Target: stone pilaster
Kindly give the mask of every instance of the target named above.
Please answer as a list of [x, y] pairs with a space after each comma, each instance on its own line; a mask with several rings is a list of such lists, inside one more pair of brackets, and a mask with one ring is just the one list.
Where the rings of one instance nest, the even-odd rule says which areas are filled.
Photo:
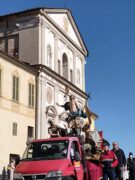
[[82, 65], [82, 89], [85, 93], [85, 66], [86, 62], [85, 59], [81, 59]]
[[55, 32], [54, 35], [54, 71], [58, 73], [58, 36]]
[[76, 65], [76, 58], [77, 56], [75, 51], [73, 54], [73, 82], [76, 86], [76, 70], [77, 72]]
[[41, 106], [41, 101], [40, 103], [41, 95], [41, 87], [40, 76], [36, 77], [36, 104], [35, 102], [36, 106], [35, 109], [36, 109], [35, 113], [36, 111], [35, 118], [36, 118], [35, 121], [35, 138], [38, 139], [39, 139], [41, 135], [40, 134], [40, 130], [41, 126], [40, 128], [41, 118], [40, 112]]
[[[60, 87], [56, 86], [55, 87], [54, 93], [55, 91], [54, 97], [55, 95], [54, 104], [55, 109], [56, 107], [57, 113], [58, 111], [58, 106], [55, 104], [59, 102], [59, 88]], [[60, 122], [58, 120], [60, 119], [56, 118], [57, 119], [55, 120], [59, 122], [55, 122], [58, 123]]]
[[44, 77], [40, 74], [37, 78], [37, 98], [36, 107], [37, 111], [36, 116], [36, 138], [43, 138], [47, 137], [48, 131], [47, 125], [46, 112], [45, 114], [46, 110], [46, 82], [45, 77]]
[[41, 64], [45, 65], [45, 54], [46, 50], [45, 47], [45, 43], [46, 39], [45, 38], [46, 34], [46, 30], [45, 32], [47, 25], [43, 19], [41, 21], [41, 40], [40, 38], [41, 44], [41, 52], [40, 50], [41, 54], [40, 57], [41, 55]]

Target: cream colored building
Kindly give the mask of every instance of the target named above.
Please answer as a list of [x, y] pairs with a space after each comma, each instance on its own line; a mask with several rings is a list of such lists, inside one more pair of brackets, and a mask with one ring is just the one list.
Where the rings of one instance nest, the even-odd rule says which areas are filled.
[[[35, 127], [35, 138], [43, 138], [48, 136], [48, 119], [53, 118], [58, 124], [59, 120], [58, 116], [63, 110], [62, 108], [57, 106], [56, 103], [62, 104], [66, 101], [65, 98], [72, 94], [75, 95], [81, 107], [83, 107], [88, 97], [85, 91], [85, 57], [89, 54], [70, 10], [64, 9], [56, 9], [38, 8], [24, 11], [3, 16], [0, 17], [0, 49], [13, 57], [15, 57], [19, 60], [21, 65], [12, 64], [11, 62], [6, 60], [10, 57], [5, 57], [0, 59], [1, 68], [8, 68], [4, 76], [5, 70], [2, 74], [2, 91], [1, 98], [8, 107], [5, 111], [1, 106], [0, 110], [2, 114], [5, 128], [0, 133], [0, 138], [5, 136], [9, 138], [6, 143], [4, 148], [13, 146], [11, 153], [22, 155], [22, 149], [24, 148], [27, 138], [27, 126]], [[11, 75], [14, 73], [20, 77], [19, 101], [17, 104], [11, 100], [12, 90], [12, 84]], [[33, 82], [35, 89], [35, 104], [32, 108], [28, 106], [28, 86], [29, 82]], [[12, 137], [12, 122], [18, 123], [18, 137], [16, 141], [12, 142], [14, 137]], [[6, 163], [9, 158], [9, 149], [3, 157], [3, 163]], [[7, 85], [3, 79], [4, 77], [7, 79], [9, 88], [6, 89]], [[23, 65], [28, 67], [28, 71], [23, 69]], [[7, 91], [3, 90], [4, 86]], [[0, 147], [4, 144], [0, 143]], [[20, 62], [26, 62], [29, 64], [23, 63]], [[31, 72], [29, 67], [32, 67]]]
[[[35, 83], [36, 71], [33, 70], [23, 63], [20, 62], [15, 59], [8, 56], [1, 52], [0, 53], [0, 116], [1, 114], [0, 123], [0, 147], [1, 151], [0, 156], [0, 170], [2, 170], [3, 166], [7, 166], [8, 161], [9, 163], [9, 158], [12, 156], [18, 155], [22, 155], [22, 152], [26, 146], [26, 142], [28, 138], [33, 137], [34, 137], [35, 121], [35, 110], [33, 102], [30, 102], [32, 99], [30, 88], [30, 86], [33, 87], [34, 92], [33, 92], [35, 95]], [[24, 87], [26, 88], [21, 88]]]

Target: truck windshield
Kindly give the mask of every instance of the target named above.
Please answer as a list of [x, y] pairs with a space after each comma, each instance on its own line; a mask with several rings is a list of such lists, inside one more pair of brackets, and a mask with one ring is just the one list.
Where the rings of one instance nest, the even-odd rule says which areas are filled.
[[30, 143], [27, 147], [22, 158], [22, 160], [35, 160], [44, 159], [49, 160], [58, 159], [62, 159], [67, 157], [68, 147], [68, 145], [69, 141], [65, 140], [61, 140], [63, 141], [54, 141], [38, 142]]

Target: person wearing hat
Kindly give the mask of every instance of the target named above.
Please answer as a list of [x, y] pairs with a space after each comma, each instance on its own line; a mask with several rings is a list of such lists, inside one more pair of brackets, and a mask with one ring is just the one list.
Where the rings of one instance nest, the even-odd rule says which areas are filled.
[[123, 180], [123, 176], [124, 172], [126, 169], [126, 159], [125, 154], [123, 150], [119, 148], [119, 146], [117, 142], [114, 142], [112, 143], [113, 147], [112, 151], [116, 154], [118, 160], [118, 164], [115, 169], [116, 177], [118, 180]]
[[106, 141], [107, 142], [103, 143], [103, 150], [104, 150], [101, 156], [101, 158], [100, 158], [103, 169], [103, 180], [108, 180], [108, 178], [111, 180], [116, 180], [115, 167], [117, 166], [118, 162], [117, 158], [114, 152], [109, 149], [110, 144]]
[[129, 171], [129, 180], [135, 180], [135, 158], [133, 157], [133, 153], [131, 152], [130, 151], [129, 156], [127, 160], [127, 168]]

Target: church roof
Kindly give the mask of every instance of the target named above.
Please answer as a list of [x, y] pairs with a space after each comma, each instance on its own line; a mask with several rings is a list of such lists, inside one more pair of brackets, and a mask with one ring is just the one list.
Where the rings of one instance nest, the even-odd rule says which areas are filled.
[[[7, 18], [13, 16], [23, 16], [24, 14], [27, 15], [35, 13], [36, 15], [37, 13], [42, 14], [46, 18], [57, 28], [72, 42], [76, 45], [76, 47], [85, 55], [83, 56], [88, 56], [89, 53], [86, 46], [81, 34], [73, 16], [70, 9], [60, 8], [52, 8], [41, 7], [37, 8], [29, 9], [23, 11], [11, 13], [5, 15], [1, 15], [0, 18], [0, 19]], [[64, 22], [63, 21], [63, 26], [62, 23], [62, 18]], [[71, 33], [73, 34], [71, 39]], [[69, 32], [68, 30], [69, 28]]]

